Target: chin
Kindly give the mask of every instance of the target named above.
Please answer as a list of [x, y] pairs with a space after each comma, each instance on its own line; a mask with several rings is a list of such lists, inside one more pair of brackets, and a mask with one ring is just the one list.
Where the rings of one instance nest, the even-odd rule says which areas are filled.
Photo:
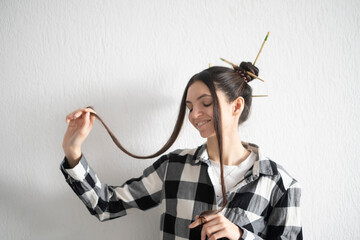
[[200, 136], [203, 138], [207, 138], [205, 139], [211, 138], [216, 136], [216, 134], [214, 133], [201, 133], [200, 131]]

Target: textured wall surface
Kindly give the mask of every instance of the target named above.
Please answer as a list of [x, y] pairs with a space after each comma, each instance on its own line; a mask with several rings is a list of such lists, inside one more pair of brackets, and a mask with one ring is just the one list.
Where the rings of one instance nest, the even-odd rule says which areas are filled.
[[[0, 239], [82, 239], [159, 239], [159, 208], [145, 212], [135, 211], [126, 217], [102, 223], [92, 217], [67, 185], [59, 169], [63, 154], [61, 144], [66, 128], [65, 115], [80, 107], [93, 105], [122, 143], [132, 151], [141, 154], [151, 153], [160, 148], [167, 139], [174, 124], [183, 89], [192, 75], [208, 67], [208, 64], [227, 66], [219, 57], [235, 62], [254, 60], [266, 33], [270, 31], [270, 36], [257, 63], [261, 76], [266, 82], [253, 81], [254, 94], [269, 94], [268, 98], [254, 98], [251, 117], [240, 129], [241, 140], [257, 143], [268, 156], [284, 166], [303, 186], [302, 207], [304, 234], [306, 239], [360, 239], [360, 207], [359, 115], [360, 5], [359, 0], [310, 0], [268, 1], [240, 0], [218, 1], [192, 0], [170, 1], [164, 0], [50, 1], [46, 0], [32, 1], [0, 0], [0, 107], [1, 121], [0, 150]], [[112, 185], [119, 184], [132, 177], [137, 177], [153, 160], [138, 160], [130, 158], [117, 149], [101, 125], [97, 122], [83, 147], [83, 152], [102, 180]], [[171, 150], [181, 147], [195, 147], [204, 141], [188, 122]]]

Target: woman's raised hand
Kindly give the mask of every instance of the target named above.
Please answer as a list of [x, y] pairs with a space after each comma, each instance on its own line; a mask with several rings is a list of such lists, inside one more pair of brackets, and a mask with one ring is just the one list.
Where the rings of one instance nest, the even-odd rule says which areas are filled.
[[81, 156], [81, 146], [84, 141], [89, 134], [93, 126], [95, 120], [95, 116], [90, 114], [90, 112], [97, 113], [93, 109], [89, 108], [81, 108], [71, 113], [66, 116], [66, 122], [68, 123], [68, 127], [63, 140], [62, 146], [66, 157], [70, 166], [70, 167], [74, 167], [79, 161]]

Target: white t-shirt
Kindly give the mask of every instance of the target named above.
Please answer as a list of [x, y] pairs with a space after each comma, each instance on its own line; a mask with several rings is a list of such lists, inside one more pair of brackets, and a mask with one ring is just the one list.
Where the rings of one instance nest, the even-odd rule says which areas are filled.
[[[224, 177], [226, 189], [227, 193], [228, 192], [232, 191], [235, 186], [243, 179], [246, 173], [253, 165], [256, 159], [256, 155], [252, 150], [248, 157], [242, 162], [238, 165], [224, 165]], [[208, 169], [208, 173], [214, 187], [217, 203], [222, 197], [220, 173], [220, 163], [214, 161], [210, 159], [210, 165]]]

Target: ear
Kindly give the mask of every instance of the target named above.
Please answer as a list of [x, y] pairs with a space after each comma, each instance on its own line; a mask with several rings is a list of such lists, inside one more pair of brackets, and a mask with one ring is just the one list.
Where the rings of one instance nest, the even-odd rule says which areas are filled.
[[244, 108], [245, 102], [243, 98], [244, 97], [239, 97], [233, 101], [233, 115], [240, 115], [242, 112]]

